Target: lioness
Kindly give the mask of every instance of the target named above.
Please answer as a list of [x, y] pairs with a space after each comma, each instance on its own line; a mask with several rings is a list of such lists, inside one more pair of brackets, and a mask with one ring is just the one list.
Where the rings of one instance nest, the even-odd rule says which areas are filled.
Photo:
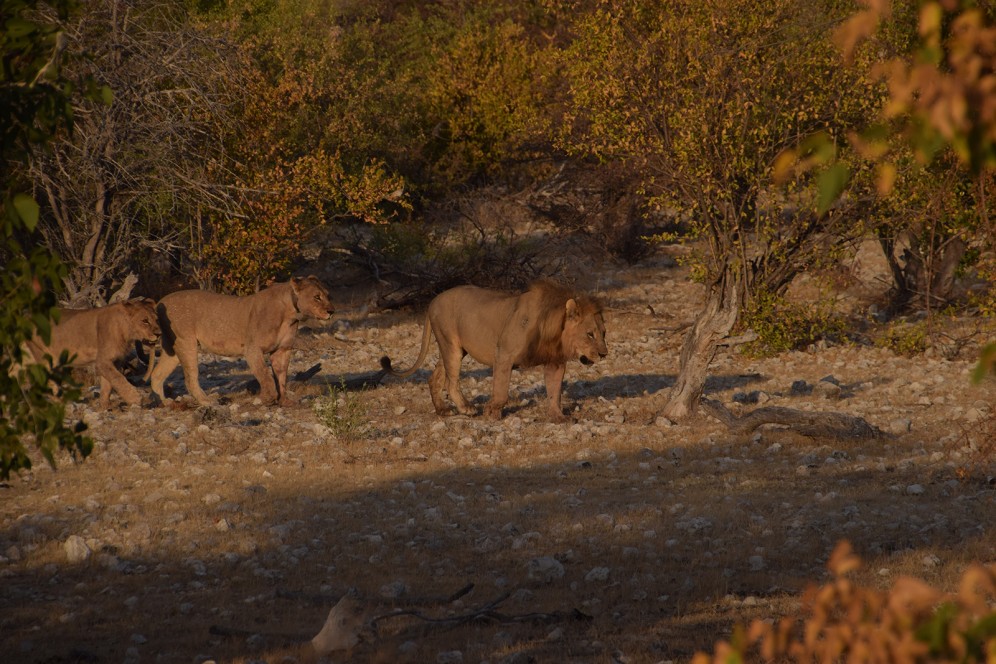
[[575, 297], [566, 289], [548, 280], [533, 283], [526, 292], [518, 295], [470, 286], [462, 286], [445, 291], [433, 299], [428, 307], [419, 356], [412, 367], [405, 371], [394, 371], [387, 355], [381, 359], [382, 368], [397, 377], [408, 377], [424, 363], [428, 351], [430, 335], [434, 332], [438, 343], [440, 358], [429, 380], [430, 393], [436, 412], [441, 415], [449, 413], [442, 395], [444, 384], [458, 412], [467, 416], [475, 413], [460, 391], [459, 374], [463, 357], [468, 354], [480, 363], [493, 367], [494, 384], [492, 396], [484, 411], [488, 417], [499, 419], [508, 400], [511, 369], [543, 365], [550, 419], [557, 422], [566, 421], [561, 405], [562, 382], [568, 359], [576, 358], [587, 365], [607, 354], [602, 307], [597, 300], [585, 296]]
[[[287, 393], [286, 384], [291, 351], [301, 321], [309, 317], [327, 321], [334, 312], [326, 287], [315, 277], [310, 276], [272, 285], [256, 294], [241, 297], [198, 290], [177, 291], [163, 297], [158, 305], [159, 320], [163, 331], [161, 356], [151, 375], [152, 391], [165, 401], [163, 383], [178, 365], [182, 365], [185, 385], [190, 394], [201, 404], [207, 405], [213, 402], [199, 385], [198, 360], [198, 344], [204, 351], [226, 356], [244, 356], [260, 385], [262, 401], [267, 404], [278, 402], [283, 405], [294, 403]], [[266, 365], [264, 354], [270, 355], [270, 370]]]
[[27, 346], [35, 360], [40, 362], [46, 353], [57, 359], [64, 350], [76, 358], [71, 361], [73, 366], [95, 365], [100, 387], [100, 403], [104, 409], [108, 407], [112, 388], [131, 406], [142, 401], [138, 390], [131, 385], [114, 363], [123, 359], [135, 341], [154, 343], [160, 338], [160, 328], [153, 299], [136, 298], [99, 308], [82, 310], [60, 309], [59, 322], [52, 327], [50, 344], [46, 346], [37, 337], [30, 340]]

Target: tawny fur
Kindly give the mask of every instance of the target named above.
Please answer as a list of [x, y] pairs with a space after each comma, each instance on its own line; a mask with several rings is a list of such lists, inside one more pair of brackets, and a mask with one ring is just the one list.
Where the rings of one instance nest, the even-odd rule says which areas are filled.
[[75, 356], [72, 366], [94, 365], [99, 379], [101, 406], [108, 407], [112, 389], [116, 391], [124, 401], [131, 405], [140, 403], [141, 397], [138, 391], [117, 368], [116, 363], [124, 358], [135, 342], [155, 343], [159, 339], [160, 329], [153, 299], [137, 298], [99, 308], [82, 310], [61, 308], [59, 322], [52, 327], [51, 343], [46, 346], [37, 337], [28, 342], [27, 347], [36, 361], [41, 361], [47, 352], [56, 361], [63, 351]]
[[393, 371], [389, 357], [381, 358], [382, 367], [396, 377], [408, 377], [425, 362], [429, 347], [430, 336], [434, 334], [438, 343], [440, 358], [429, 380], [430, 394], [437, 414], [446, 414], [450, 411], [443, 398], [444, 385], [459, 414], [476, 414], [459, 389], [459, 375], [462, 358], [468, 354], [479, 362], [493, 368], [494, 387], [485, 411], [489, 417], [500, 418], [507, 402], [512, 368], [543, 366], [549, 417], [556, 422], [566, 420], [561, 407], [562, 382], [568, 360], [575, 359], [590, 363], [606, 355], [605, 330], [601, 305], [596, 299], [585, 296], [573, 296], [570, 291], [548, 280], [535, 282], [524, 294], [512, 294], [470, 286], [462, 286], [444, 292], [432, 300], [427, 311], [419, 357], [407, 371]]
[[[260, 395], [264, 403], [294, 403], [287, 392], [287, 373], [293, 345], [301, 321], [309, 317], [321, 320], [329, 320], [334, 312], [326, 287], [315, 277], [310, 276], [272, 285], [256, 294], [241, 297], [196, 290], [178, 291], [163, 297], [158, 308], [160, 323], [163, 331], [162, 354], [151, 375], [152, 391], [165, 401], [163, 383], [179, 363], [182, 367], [186, 389], [200, 403], [206, 405], [213, 402], [199, 385], [198, 347], [206, 352], [232, 357], [243, 356], [260, 385]], [[270, 367], [266, 366], [265, 355], [269, 355]]]

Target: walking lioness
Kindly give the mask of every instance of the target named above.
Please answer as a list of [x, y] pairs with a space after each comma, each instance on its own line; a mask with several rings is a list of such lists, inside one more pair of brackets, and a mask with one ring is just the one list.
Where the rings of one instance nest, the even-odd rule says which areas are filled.
[[459, 389], [459, 373], [463, 357], [468, 354], [480, 363], [493, 367], [494, 386], [491, 399], [485, 411], [490, 418], [500, 418], [507, 402], [512, 368], [543, 366], [550, 419], [558, 422], [566, 420], [561, 405], [562, 384], [567, 360], [576, 358], [586, 365], [607, 354], [602, 308], [598, 300], [585, 296], [573, 296], [567, 289], [543, 279], [535, 283], [525, 293], [517, 295], [470, 286], [462, 286], [441, 293], [430, 303], [426, 317], [419, 357], [410, 369], [398, 372], [392, 369], [390, 359], [386, 356], [381, 359], [382, 368], [397, 377], [408, 377], [424, 363], [428, 350], [430, 337], [434, 332], [439, 348], [440, 358], [429, 380], [430, 394], [437, 414], [449, 413], [443, 398], [444, 384], [458, 412], [467, 415], [476, 414]]
[[154, 301], [147, 298], [136, 298], [131, 300], [93, 309], [60, 309], [59, 322], [53, 326], [49, 344], [45, 346], [39, 338], [33, 338], [26, 345], [36, 362], [40, 362], [47, 353], [55, 360], [64, 350], [73, 357], [72, 366], [94, 365], [99, 379], [101, 407], [108, 408], [112, 389], [127, 403], [132, 406], [141, 402], [141, 395], [114, 364], [123, 359], [135, 341], [155, 343], [160, 335]]
[[[324, 320], [331, 318], [333, 311], [326, 288], [315, 276], [309, 276], [273, 285], [255, 294], [243, 297], [219, 294], [200, 290], [189, 290], [174, 292], [162, 298], [158, 307], [159, 319], [162, 330], [162, 356], [152, 372], [151, 385], [153, 392], [165, 401], [163, 383], [179, 363], [182, 367], [185, 384], [189, 393], [201, 404], [208, 405], [212, 401], [199, 385], [198, 346], [205, 351], [225, 356], [244, 356], [252, 373], [260, 383], [262, 401], [267, 404], [278, 402], [283, 405], [294, 402], [287, 393], [286, 383], [291, 351], [301, 321], [309, 317]], [[268, 369], [264, 357], [268, 353], [271, 365]]]

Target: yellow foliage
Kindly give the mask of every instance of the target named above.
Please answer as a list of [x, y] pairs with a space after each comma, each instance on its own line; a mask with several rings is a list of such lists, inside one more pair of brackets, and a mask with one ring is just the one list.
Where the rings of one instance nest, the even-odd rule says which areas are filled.
[[763, 661], [822, 662], [854, 662], [887, 664], [941, 662], [993, 662], [996, 647], [996, 565], [970, 567], [964, 574], [957, 594], [945, 593], [916, 578], [902, 577], [885, 591], [856, 585], [846, 575], [859, 569], [861, 562], [847, 541], [837, 544], [827, 566], [835, 578], [829, 584], [808, 589], [804, 597], [805, 614], [798, 619], [785, 617], [775, 622], [755, 619], [746, 631], [746, 637], [718, 643], [712, 655], [698, 652], [693, 661], [699, 664], [753, 661], [755, 652]]

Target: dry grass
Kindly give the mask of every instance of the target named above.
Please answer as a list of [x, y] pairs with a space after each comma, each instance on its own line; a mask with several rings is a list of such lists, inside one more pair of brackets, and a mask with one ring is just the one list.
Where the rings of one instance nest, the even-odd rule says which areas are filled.
[[[291, 373], [321, 360], [324, 371], [307, 385], [296, 385], [300, 407], [264, 409], [240, 388], [248, 372], [240, 362], [219, 361], [204, 371], [226, 377], [218, 391], [230, 402], [210, 410], [185, 407], [86, 413], [98, 443], [95, 455], [76, 468], [64, 460], [55, 473], [43, 465], [0, 489], [0, 576], [0, 654], [15, 662], [149, 661], [308, 662], [318, 659], [296, 640], [314, 637], [336, 600], [353, 588], [367, 619], [405, 607], [421, 613], [384, 619], [350, 652], [327, 656], [324, 661], [436, 662], [459, 650], [464, 662], [683, 662], [752, 619], [796, 615], [806, 586], [827, 580], [826, 564], [837, 541], [847, 538], [867, 563], [856, 580], [881, 589], [906, 573], [951, 591], [969, 563], [996, 561], [996, 492], [986, 482], [994, 461], [984, 434], [959, 439], [969, 423], [958, 414], [993, 391], [968, 385], [969, 359], [921, 370], [913, 361], [873, 348], [838, 348], [754, 361], [732, 354], [718, 360], [708, 393], [734, 407], [734, 393], [759, 389], [792, 406], [825, 406], [860, 415], [883, 427], [900, 417], [913, 420], [913, 430], [885, 441], [821, 441], [771, 429], [748, 439], [732, 438], [712, 419], [665, 427], [653, 424], [664, 393], [673, 381], [680, 335], [654, 330], [672, 325], [642, 310], [641, 301], [660, 311], [692, 311], [697, 287], [678, 280], [669, 284], [634, 273], [602, 291], [612, 305], [609, 359], [594, 368], [569, 367], [567, 393], [579, 423], [563, 426], [543, 423], [539, 372], [515, 373], [511, 411], [501, 423], [468, 418], [439, 419], [433, 415], [423, 377], [359, 393], [370, 427], [347, 440], [334, 438], [318, 424], [310, 404], [343, 379], [374, 368], [385, 350], [403, 364], [413, 355], [420, 332], [416, 316], [354, 314], [344, 343], [319, 330], [306, 338]], [[854, 395], [828, 405], [788, 395], [793, 380], [815, 381], [832, 372]], [[483, 404], [491, 387], [487, 372], [468, 363], [465, 390]], [[90, 560], [69, 565], [64, 542], [76, 534], [93, 544]], [[530, 562], [543, 556], [560, 561], [564, 577], [547, 580], [530, 575]], [[469, 583], [474, 589], [452, 603], [443, 600]], [[233, 637], [211, 634], [211, 625], [234, 631]]]

